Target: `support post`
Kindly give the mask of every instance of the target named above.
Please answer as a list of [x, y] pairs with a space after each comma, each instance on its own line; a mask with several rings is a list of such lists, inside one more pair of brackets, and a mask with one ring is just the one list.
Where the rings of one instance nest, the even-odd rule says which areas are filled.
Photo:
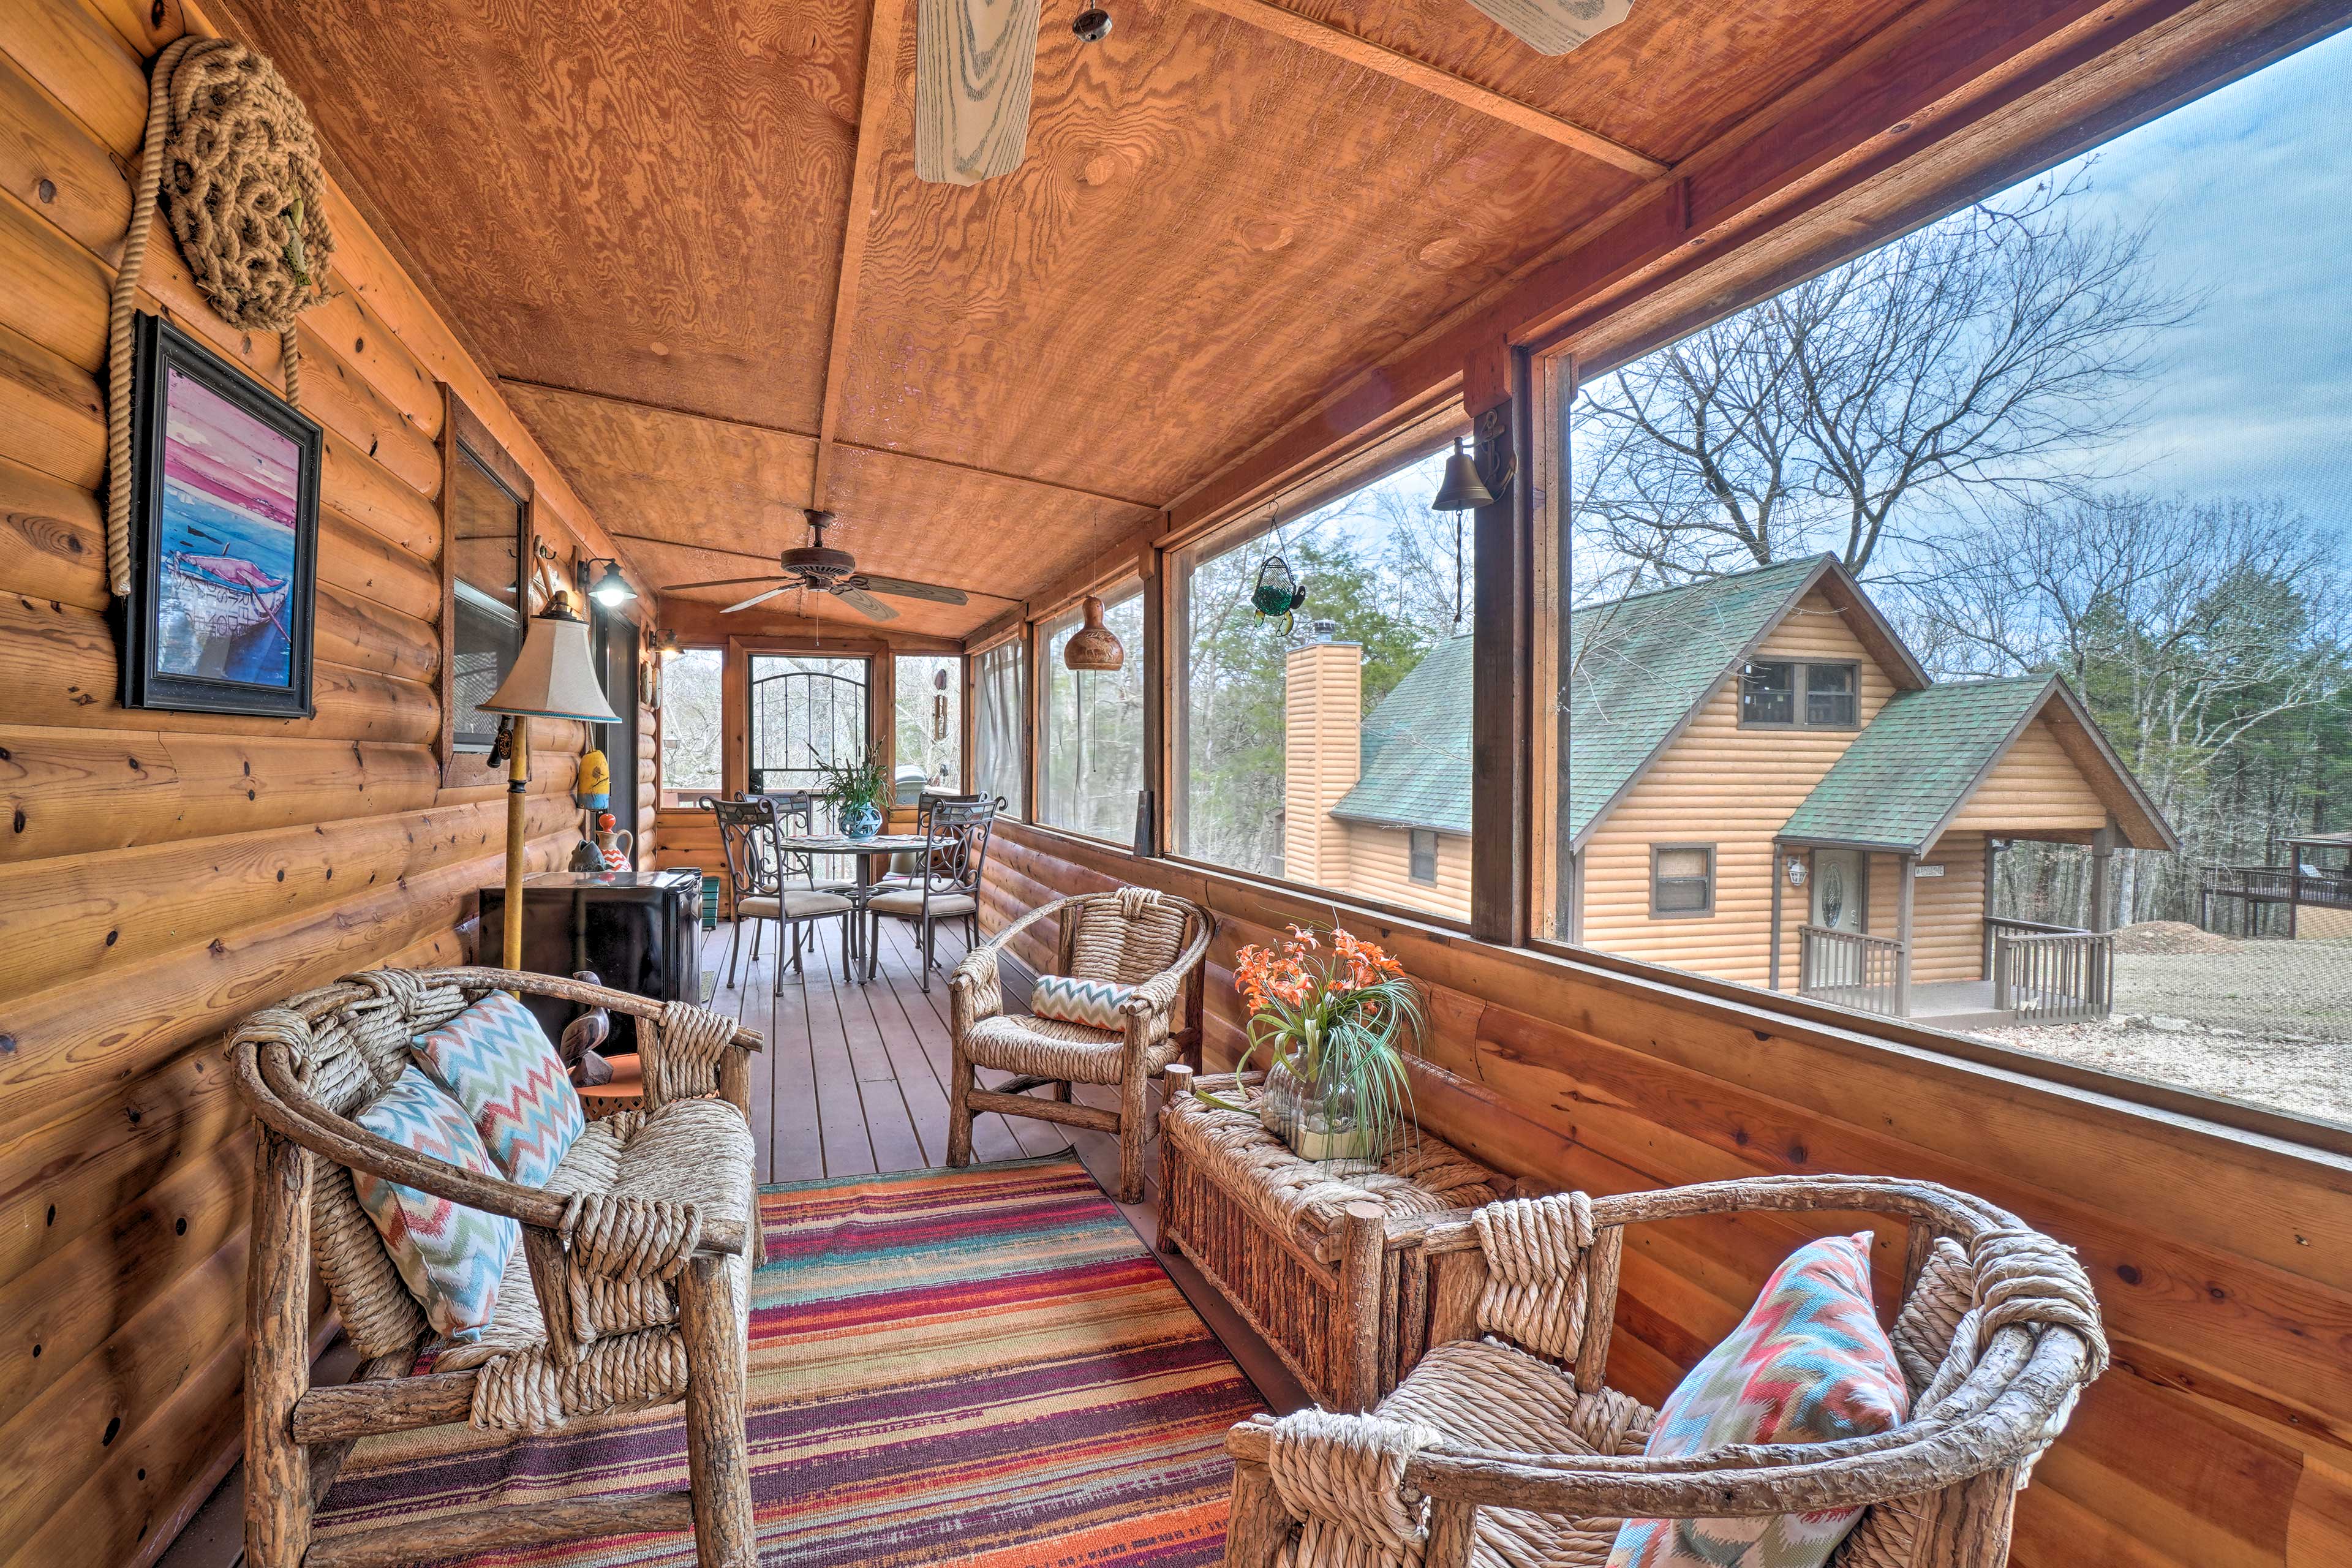
[[1994, 931], [1990, 921], [1995, 918], [1998, 841], [1987, 835], [1983, 858], [1983, 877], [1980, 899], [1981, 932], [1980, 979], [1992, 979]]
[[1339, 1219], [1343, 1233], [1337, 1296], [1331, 1316], [1332, 1354], [1337, 1400], [1343, 1412], [1370, 1411], [1379, 1401], [1381, 1287], [1386, 1243], [1386, 1213], [1380, 1205], [1366, 1201], [1346, 1204]]
[[1919, 858], [1916, 854], [1901, 856], [1896, 910], [1896, 939], [1899, 945], [1896, 969], [1894, 1010], [1896, 1016], [1908, 1017], [1911, 1013], [1911, 1001], [1914, 937], [1914, 911], [1916, 879]]
[[1782, 916], [1783, 905], [1783, 871], [1781, 848], [1777, 839], [1771, 847], [1769, 867], [1770, 889], [1769, 945], [1768, 963], [1768, 989], [1777, 993], [1780, 989]]
[[1510, 351], [1508, 384], [1497, 390], [1492, 384], [1493, 356], [1473, 356], [1466, 384], [1486, 390], [1464, 395], [1474, 416], [1477, 468], [1496, 500], [1473, 513], [1473, 580], [1472, 931], [1479, 940], [1508, 946], [1524, 946], [1528, 927], [1528, 737], [1531, 726], [1522, 677], [1528, 641], [1530, 491], [1525, 458], [1529, 366], [1525, 352]]
[[2095, 833], [2092, 847], [2092, 870], [2088, 929], [2095, 933], [2111, 930], [2110, 902], [2112, 880], [2111, 872], [2116, 837], [2114, 819], [2110, 817], [2107, 825]]
[[246, 1562], [255, 1568], [298, 1568], [309, 1551], [311, 1492], [309, 1449], [293, 1433], [293, 1412], [309, 1384], [308, 1278], [313, 1162], [309, 1151], [266, 1127], [257, 1128], [255, 1183], [248, 1268], [245, 1434], [246, 1498]]

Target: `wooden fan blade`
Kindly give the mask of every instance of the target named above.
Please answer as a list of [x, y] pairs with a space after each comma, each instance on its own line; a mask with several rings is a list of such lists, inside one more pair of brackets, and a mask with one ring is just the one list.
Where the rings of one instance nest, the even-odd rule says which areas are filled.
[[844, 603], [871, 619], [880, 623], [898, 619], [898, 611], [865, 591], [857, 589], [835, 590], [835, 595]]
[[923, 181], [971, 184], [1010, 171], [1022, 163], [1028, 127], [1041, 0], [919, 0], [915, 157], [917, 176]]
[[778, 580], [774, 573], [756, 576], [734, 579], [709, 580], [663, 585], [658, 591], [663, 593], [677, 592], [700, 588], [740, 585], [756, 583], [772, 583]]
[[790, 584], [784, 584], [726, 607], [720, 614], [730, 614], [751, 607], [792, 590], [796, 585]]
[[944, 586], [913, 582], [861, 573], [866, 589], [874, 593], [951, 605], [965, 605], [969, 600], [962, 591]]
[[1541, 54], [1554, 56], [1568, 54], [1596, 35], [1625, 20], [1633, 0], [1470, 0], [1476, 8]]

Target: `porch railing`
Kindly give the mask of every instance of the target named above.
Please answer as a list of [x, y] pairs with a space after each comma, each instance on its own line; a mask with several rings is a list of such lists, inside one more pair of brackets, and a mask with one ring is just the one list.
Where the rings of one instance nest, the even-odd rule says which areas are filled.
[[1996, 918], [1986, 921], [1991, 937], [1994, 1007], [2038, 1022], [2060, 1022], [2105, 1017], [2111, 1008], [2113, 990], [2113, 934]]
[[1806, 994], [1856, 1009], [1893, 1016], [1905, 1016], [1908, 1004], [1903, 942], [1895, 940], [1806, 924], [1800, 928], [1800, 991]]

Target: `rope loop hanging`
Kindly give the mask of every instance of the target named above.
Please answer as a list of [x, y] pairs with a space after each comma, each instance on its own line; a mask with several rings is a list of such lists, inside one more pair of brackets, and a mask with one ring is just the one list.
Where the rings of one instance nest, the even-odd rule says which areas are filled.
[[158, 199], [200, 292], [223, 321], [236, 328], [278, 333], [287, 401], [299, 407], [298, 312], [321, 300], [333, 247], [325, 215], [325, 185], [314, 127], [299, 99], [265, 57], [233, 39], [187, 37], [169, 45], [155, 60], [139, 177], [110, 311], [107, 552], [110, 586], [118, 596], [129, 592], [130, 396], [131, 324], [151, 230], [150, 216]]

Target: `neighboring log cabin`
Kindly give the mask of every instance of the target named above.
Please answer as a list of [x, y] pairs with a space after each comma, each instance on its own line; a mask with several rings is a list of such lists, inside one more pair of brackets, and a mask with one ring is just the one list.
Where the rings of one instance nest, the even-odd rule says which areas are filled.
[[[2061, 677], [1933, 682], [1871, 597], [1833, 558], [1821, 557], [1577, 608], [1570, 616], [1568, 925], [1573, 940], [1623, 955], [1948, 1026], [2105, 1015], [2112, 996], [2105, 930], [2083, 931], [1999, 917], [1986, 899], [2001, 847], [2023, 839], [2088, 846], [2098, 910], [2115, 848], [2175, 848], [2176, 836]], [[1288, 659], [1286, 874], [1291, 878], [1466, 916], [1472, 785], [1472, 639], [1439, 645], [1360, 721], [1360, 651], [1326, 621]]]

